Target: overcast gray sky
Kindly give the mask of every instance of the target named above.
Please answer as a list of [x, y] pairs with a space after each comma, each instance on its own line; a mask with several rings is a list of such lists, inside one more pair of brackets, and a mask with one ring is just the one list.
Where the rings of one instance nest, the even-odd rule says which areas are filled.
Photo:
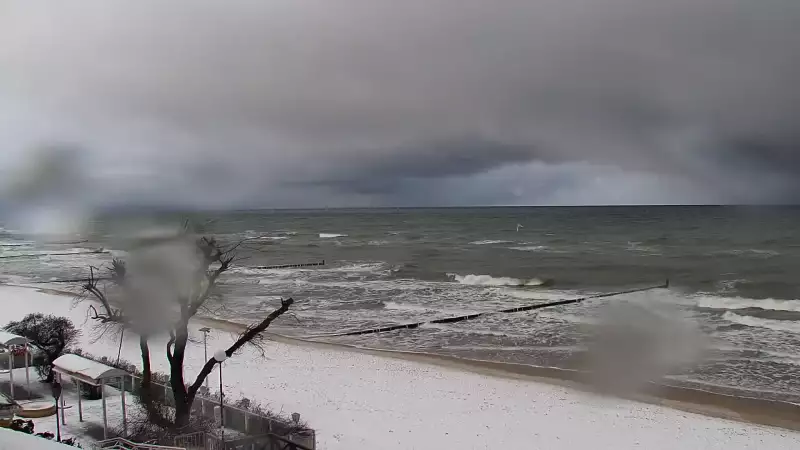
[[91, 192], [92, 202], [225, 207], [260, 207], [672, 203], [755, 203], [800, 201], [800, 3], [795, 0], [175, 0], [100, 0], [56, 1], [7, 0], [0, 3], [0, 169], [13, 176], [43, 148], [69, 146], [81, 161], [48, 184], [50, 196]]

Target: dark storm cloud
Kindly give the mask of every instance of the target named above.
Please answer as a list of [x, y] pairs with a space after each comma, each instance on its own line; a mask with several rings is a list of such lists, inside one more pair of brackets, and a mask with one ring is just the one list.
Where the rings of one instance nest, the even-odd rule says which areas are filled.
[[347, 165], [338, 167], [328, 178], [317, 178], [298, 182], [298, 184], [321, 185], [331, 186], [344, 192], [387, 195], [396, 192], [410, 179], [416, 183], [422, 179], [434, 179], [478, 174], [505, 165], [530, 161], [536, 157], [529, 146], [505, 144], [487, 141], [478, 137], [437, 141], [433, 140], [412, 145], [390, 149], [375, 156], [370, 151], [365, 151], [361, 161], [356, 165], [346, 158]]
[[77, 142], [90, 150], [98, 173], [114, 179], [114, 197], [161, 202], [286, 206], [406, 203], [426, 200], [450, 204], [550, 202], [763, 202], [799, 199], [797, 118], [800, 114], [800, 3], [784, 0], [503, 0], [494, 2], [471, 0], [384, 1], [380, 0], [146, 1], [88, 1], [37, 4], [27, 1], [5, 2], [0, 12], [0, 128], [8, 154], [23, 158], [25, 148], [50, 140]]

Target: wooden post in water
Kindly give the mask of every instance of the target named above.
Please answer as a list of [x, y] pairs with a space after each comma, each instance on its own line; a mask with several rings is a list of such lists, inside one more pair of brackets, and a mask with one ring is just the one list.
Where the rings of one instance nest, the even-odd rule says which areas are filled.
[[324, 259], [320, 262], [313, 263], [291, 264], [284, 265], [264, 266], [258, 266], [254, 267], [255, 269], [266, 270], [279, 269], [296, 268], [313, 267], [324, 266], [326, 263]]

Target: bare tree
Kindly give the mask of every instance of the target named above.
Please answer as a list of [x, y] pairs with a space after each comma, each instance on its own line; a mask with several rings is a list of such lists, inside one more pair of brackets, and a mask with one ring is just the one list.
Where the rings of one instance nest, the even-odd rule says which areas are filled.
[[[243, 242], [226, 245], [210, 237], [196, 238], [185, 232], [176, 238], [148, 245], [127, 261], [113, 259], [108, 277], [96, 277], [94, 267], [90, 272], [90, 277], [83, 287], [84, 292], [100, 305], [90, 307], [91, 318], [107, 329], [121, 327], [138, 335], [142, 362], [143, 376], [140, 397], [152, 421], [163, 427], [180, 428], [189, 424], [191, 407], [197, 393], [217, 362], [212, 358], [207, 361], [198, 376], [189, 382], [184, 377], [185, 353], [189, 339], [188, 322], [199, 312], [207, 308], [210, 299], [219, 300], [218, 283], [220, 276], [231, 268], [237, 258], [236, 253]], [[150, 339], [159, 334], [169, 335], [165, 350], [170, 369], [170, 385], [174, 398], [174, 417], [164, 413], [164, 409], [158, 407], [152, 387], [152, 369], [150, 359]], [[293, 304], [293, 298], [281, 300], [281, 305], [257, 323], [248, 327], [224, 353], [229, 357], [246, 344], [251, 343]]]

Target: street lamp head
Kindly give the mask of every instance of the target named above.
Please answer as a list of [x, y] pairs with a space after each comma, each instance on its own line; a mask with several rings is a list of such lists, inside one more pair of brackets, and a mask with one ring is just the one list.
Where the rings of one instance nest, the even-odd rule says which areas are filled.
[[213, 357], [217, 362], [221, 363], [228, 359], [228, 357], [225, 351], [223, 350], [218, 350], [218, 351], [214, 353]]
[[61, 396], [62, 392], [62, 387], [60, 383], [56, 381], [54, 381], [51, 386], [51, 392], [53, 397], [57, 402]]
[[212, 330], [208, 327], [204, 327], [199, 329], [199, 331], [203, 333], [208, 333]]

